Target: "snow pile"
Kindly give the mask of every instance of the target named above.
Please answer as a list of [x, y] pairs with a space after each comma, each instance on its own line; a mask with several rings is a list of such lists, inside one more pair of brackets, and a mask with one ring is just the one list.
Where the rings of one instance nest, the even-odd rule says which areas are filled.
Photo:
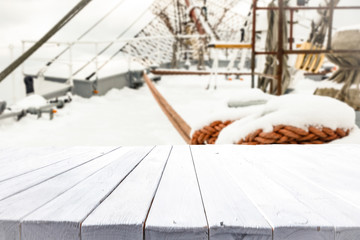
[[26, 109], [32, 107], [36, 108], [41, 107], [47, 104], [47, 100], [41, 96], [39, 95], [33, 94], [35, 95], [31, 95], [23, 99], [12, 106], [11, 107], [12, 110], [17, 110]]
[[258, 113], [262, 111], [266, 102], [275, 97], [271, 95], [265, 93], [259, 89], [240, 89], [235, 92], [237, 93], [229, 97], [225, 104], [215, 112], [205, 118], [203, 117], [199, 119], [194, 123], [192, 125], [192, 129], [193, 133], [197, 130], [209, 125], [213, 122], [219, 120], [224, 122], [228, 120], [235, 120], [242, 119], [250, 115]]
[[255, 105], [264, 104], [269, 100], [273, 98], [274, 96], [264, 93], [262, 90], [258, 89], [252, 89], [248, 90], [240, 90], [236, 95], [229, 98], [228, 102], [228, 106], [231, 107], [241, 107]]
[[264, 105], [257, 105], [253, 106], [245, 107], [239, 109], [237, 108], [227, 108], [214, 114], [208, 117], [203, 117], [199, 122], [199, 119], [196, 123], [192, 124], [192, 129], [191, 136], [197, 130], [198, 130], [210, 124], [215, 121], [220, 121], [224, 122], [228, 120], [234, 120], [246, 118], [246, 117], [251, 116], [262, 111], [264, 107]]
[[301, 128], [305, 130], [310, 126], [320, 127], [327, 127], [333, 129], [339, 128], [348, 129], [355, 129], [355, 113], [353, 109], [344, 103], [329, 97], [316, 96], [296, 94], [297, 95], [285, 95], [271, 99], [268, 103], [263, 106], [262, 110], [237, 121], [222, 130], [216, 143], [219, 144], [231, 144], [245, 137], [250, 133], [262, 128], [264, 132], [271, 132], [274, 126], [282, 124]]
[[356, 30], [360, 32], [360, 24], [355, 24], [357, 25], [352, 25], [339, 28], [336, 32], [336, 34], [340, 32], [351, 31], [356, 31]]
[[328, 88], [341, 89], [343, 85], [335, 82], [333, 81], [325, 80], [319, 81], [315, 81], [311, 79], [307, 78], [306, 78], [299, 81], [293, 86], [294, 90], [292, 93], [293, 94], [308, 94], [313, 95], [317, 88]]

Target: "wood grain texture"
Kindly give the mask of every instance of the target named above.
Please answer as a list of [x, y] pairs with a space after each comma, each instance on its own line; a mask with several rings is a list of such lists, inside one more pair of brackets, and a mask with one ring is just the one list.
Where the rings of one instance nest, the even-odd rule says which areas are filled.
[[[17, 177], [22, 175], [60, 162], [68, 159], [76, 154], [91, 152], [91, 147], [73, 147], [66, 149], [61, 149], [50, 152], [52, 148], [44, 150], [44, 154], [33, 154], [33, 150], [25, 149], [19, 149], [17, 154], [15, 154], [15, 159], [10, 158], [6, 161], [2, 161], [0, 165], [0, 182], [6, 181], [6, 180]], [[96, 152], [100, 152], [103, 150], [107, 152], [114, 148], [99, 148]]]
[[217, 150], [211, 146], [192, 146], [191, 148], [194, 162], [199, 181], [200, 189], [202, 194], [210, 230], [210, 239], [223, 240], [231, 239], [264, 240], [268, 240], [272, 239], [272, 228], [256, 207], [239, 187], [235, 181], [231, 178], [223, 167]]
[[24, 218], [21, 224], [21, 235], [23, 240], [37, 240], [41, 239], [64, 240], [80, 240], [80, 227], [81, 223], [100, 203], [106, 199], [109, 195], [121, 182], [142, 160], [150, 151], [152, 147], [140, 147], [122, 151], [118, 151], [114, 153], [115, 160], [97, 172], [64, 193], [52, 201], [46, 204], [28, 216]]
[[83, 223], [81, 230], [82, 240], [96, 240], [94, 239], [111, 240], [120, 239], [139, 240], [143, 239], [143, 226], [165, 166], [172, 146], [157, 146], [139, 165], [112, 193]]
[[174, 146], [171, 153], [161, 181], [156, 194], [145, 225], [145, 239], [208, 239], [208, 229], [207, 222], [203, 207], [200, 193], [189, 147], [187, 146]]
[[151, 239], [192, 239], [223, 240], [228, 239], [257, 240], [356, 240], [360, 238], [360, 145], [332, 145], [319, 146], [235, 146], [231, 145], [197, 146], [164, 146], [150, 147], [98, 148], [77, 147], [65, 148], [0, 148], [0, 214], [0, 240], [49, 240], [76, 240]]
[[37, 157], [41, 157], [45, 155], [56, 153], [70, 149], [67, 147], [4, 147], [6, 148], [1, 147], [0, 162], [0, 164], [11, 162], [31, 157], [32, 158]]
[[79, 166], [95, 158], [107, 153], [111, 149], [105, 150], [100, 148], [92, 149], [88, 148], [74, 149], [73, 148], [66, 151], [66, 158], [62, 152], [57, 155], [52, 156], [53, 160], [59, 160], [53, 164], [48, 165], [44, 167], [22, 174], [16, 177], [11, 178], [0, 183], [0, 201], [4, 199], [50, 179], [56, 176]]
[[[247, 156], [245, 151], [242, 150], [242, 146], [218, 146], [220, 156], [224, 165], [230, 174], [242, 189], [258, 208], [262, 212], [264, 216], [273, 227], [273, 239], [278, 240], [293, 239], [291, 240], [302, 239], [308, 239], [319, 240], [334, 239], [335, 235], [333, 226], [321, 216], [313, 211], [307, 206], [301, 202], [292, 194], [284, 188], [276, 183], [260, 171], [254, 166], [250, 164], [246, 161]], [[253, 151], [262, 151], [262, 147], [253, 148]]]
[[[330, 192], [298, 176], [301, 175], [301, 171], [296, 175], [275, 163], [279, 157], [271, 153], [270, 151], [280, 152], [283, 148], [277, 147], [273, 149], [267, 149], [256, 154], [252, 151], [247, 152], [248, 159], [251, 163], [257, 166], [262, 172], [268, 176], [278, 184], [284, 187], [301, 201], [308, 206], [315, 212], [319, 214], [333, 224], [335, 228], [337, 239], [360, 239], [360, 210], [352, 205], [336, 196]], [[289, 153], [284, 152], [281, 156], [281, 158], [289, 159], [292, 155]], [[297, 171], [297, 167], [292, 170]]]
[[86, 164], [67, 172], [29, 189], [4, 200], [0, 202], [0, 239], [19, 239], [20, 233], [19, 234], [21, 220], [28, 215], [42, 206], [58, 197], [81, 182], [85, 180], [90, 176], [99, 171], [104, 167], [116, 160], [120, 152], [130, 150], [126, 148], [123, 148], [104, 155], [91, 161]]
[[[306, 192], [302, 195], [298, 194], [297, 196], [307, 202], [312, 209], [320, 214], [335, 226], [336, 235], [336, 239], [359, 239], [360, 227], [359, 216], [360, 218], [359, 205], [355, 203], [359, 197], [358, 179], [360, 175], [360, 169], [356, 166], [360, 164], [356, 158], [356, 152], [360, 153], [359, 148], [339, 145], [331, 145], [326, 147], [316, 148], [312, 147], [304, 149], [293, 147], [284, 149], [283, 154], [275, 160], [270, 157], [267, 161], [262, 163], [272, 164], [277, 168], [289, 173], [293, 178], [292, 185], [296, 178], [301, 179], [303, 185], [297, 184], [296, 190]], [[266, 148], [261, 154], [272, 155], [275, 149]], [[292, 184], [289, 180], [286, 184]], [[284, 177], [285, 176], [280, 175], [276, 177]], [[354, 157], [346, 157], [352, 155]]]

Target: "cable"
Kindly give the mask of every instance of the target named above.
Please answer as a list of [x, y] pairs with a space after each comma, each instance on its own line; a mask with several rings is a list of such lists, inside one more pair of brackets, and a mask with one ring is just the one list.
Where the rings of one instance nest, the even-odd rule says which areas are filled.
[[[135, 25], [148, 10], [147, 8], [129, 27], [116, 38], [116, 40], [112, 42], [108, 45], [101, 51], [92, 59], [74, 73], [73, 76], [75, 75], [82, 70], [97, 58], [97, 56], [101, 55], [104, 52], [111, 46], [113, 45], [115, 41], [121, 38], [133, 25]], [[92, 77], [108, 63], [118, 54], [122, 51], [123, 47], [117, 51], [106, 61], [103, 64], [87, 77], [86, 76], [86, 80], [90, 80], [91, 78]], [[170, 2], [159, 12], [161, 12], [172, 4]], [[136, 37], [144, 30], [142, 30], [137, 34], [134, 36]], [[151, 22], [155, 19], [157, 18], [155, 17]]]
[[114, 12], [119, 6], [123, 4], [125, 0], [122, 0], [109, 11], [100, 19], [94, 24], [86, 31], [81, 35], [73, 42], [71, 43], [62, 51], [50, 61], [38, 72], [37, 76], [44, 74], [44, 73], [50, 65], [56, 61], [61, 56], [71, 48], [75, 43], [79, 41], [84, 37], [90, 32], [104, 20]]
[[2, 81], [21, 64], [27, 59], [36, 51], [48, 40], [55, 34], [64, 26], [83, 9], [87, 4], [91, 2], [91, 0], [82, 0], [68, 13], [48, 32], [37, 42], [29, 49], [13, 62], [6, 68], [0, 73], [0, 82]]
[[[110, 43], [93, 57], [93, 58], [81, 67], [74, 73], [73, 74], [72, 76], [74, 76], [78, 74], [80, 72], [92, 62], [96, 60], [96, 58], [102, 54], [114, 44], [116, 40], [120, 39], [123, 35], [137, 23], [149, 9], [147, 7], [144, 12], [142, 12], [138, 18], [119, 35], [118, 35], [114, 41]], [[88, 76], [89, 79], [97, 72], [93, 72], [95, 73], [92, 73], [90, 78]], [[99, 67], [102, 68], [103, 66]]]

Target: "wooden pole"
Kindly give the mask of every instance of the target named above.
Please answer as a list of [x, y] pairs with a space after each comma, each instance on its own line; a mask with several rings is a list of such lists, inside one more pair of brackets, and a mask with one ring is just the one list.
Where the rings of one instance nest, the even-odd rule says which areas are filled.
[[327, 50], [330, 50], [331, 49], [332, 37], [333, 18], [334, 8], [334, 0], [331, 0], [330, 3], [330, 7], [329, 12], [330, 10], [329, 17], [329, 26], [328, 35]]

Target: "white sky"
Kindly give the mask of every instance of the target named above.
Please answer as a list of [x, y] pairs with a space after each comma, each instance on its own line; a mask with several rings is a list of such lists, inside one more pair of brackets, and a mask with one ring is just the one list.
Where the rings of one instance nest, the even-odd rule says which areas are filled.
[[[21, 40], [38, 40], [52, 27], [72, 8], [80, 1], [77, 0], [1, 0], [0, 3], [0, 71], [4, 69], [11, 61], [9, 45], [15, 45], [14, 56], [16, 57], [21, 54]], [[120, 7], [108, 18], [83, 40], [113, 40], [146, 9], [150, 6], [153, 0], [124, 0], [124, 4]], [[51, 40], [66, 41], [72, 41], [77, 38], [93, 24], [121, 0], [93, 0], [80, 13], [57, 34]], [[337, 11], [335, 17], [335, 27], [357, 24], [360, 22], [360, 11]], [[44, 47], [36, 54], [32, 57], [42, 56], [43, 57], [48, 53], [49, 57], [53, 57], [64, 47], [49, 47]], [[152, 17], [148, 11], [139, 25], [129, 32], [128, 37], [130, 37], [143, 27]], [[83, 47], [76, 49], [84, 54], [88, 59], [93, 56], [95, 51], [94, 46], [88, 46], [87, 48]], [[341, 0], [341, 5], [360, 5], [360, 0]], [[35, 68], [28, 71], [38, 72], [34, 69], [44, 65], [45, 60], [38, 62]], [[0, 98], [2, 98], [3, 91], [5, 83], [0, 83]], [[241, 5], [248, 5], [252, 0], [240, 0]], [[317, 5], [320, 0], [310, 0], [311, 5]], [[240, 8], [244, 13], [248, 13], [248, 7]], [[16, 78], [18, 82], [22, 81], [20, 73]], [[108, 52], [111, 54], [118, 49], [114, 45], [114, 50]], [[307, 20], [301, 24], [310, 25], [309, 21]], [[67, 71], [68, 66], [63, 66], [63, 71]], [[93, 71], [91, 69], [85, 73], [87, 75]], [[11, 80], [6, 79], [8, 86]], [[69, 56], [64, 56], [67, 60]], [[265, 1], [269, 0], [261, 0], [260, 2]]]
[[[14, 57], [18, 57], [22, 51], [22, 40], [38, 40], [62, 18], [67, 13], [80, 1], [78, 0], [1, 0], [0, 3], [0, 72], [11, 62], [10, 45], [14, 45]], [[128, 0], [92, 0], [78, 15], [54, 36], [51, 40], [71, 42], [75, 40], [116, 5], [121, 1], [124, 3], [82, 40], [113, 40], [122, 32], [150, 6], [153, 0], [140, 1]], [[25, 63], [25, 73], [36, 73], [46, 62], [46, 60], [38, 61], [38, 57], [53, 57], [64, 49], [66, 46], [53, 46], [45, 45], [31, 57], [32, 61]], [[80, 59], [77, 63], [79, 67], [95, 55], [95, 46], [92, 45], [74, 47], [73, 52], [74, 58], [80, 55]], [[0, 83], [0, 97], [9, 101], [8, 93], [13, 81], [13, 77], [9, 76], [4, 82]], [[141, 20], [125, 37], [132, 37], [153, 17], [149, 10]], [[68, 65], [57, 63], [56, 67], [50, 68], [49, 70], [65, 71], [63, 75], [67, 76], [69, 69]], [[22, 81], [21, 68], [18, 68], [14, 77], [16, 82], [15, 86], [21, 86]], [[90, 66], [88, 70], [84, 71], [84, 77], [88, 75], [94, 70], [95, 66]], [[120, 46], [115, 44], [108, 54], [113, 54]], [[24, 93], [15, 90], [17, 99], [22, 97]], [[68, 60], [70, 55], [67, 53], [61, 58]], [[106, 45], [101, 45], [98, 50], [102, 49]], [[108, 59], [105, 55], [103, 60]], [[25, 46], [29, 47], [32, 45], [28, 44]]]

